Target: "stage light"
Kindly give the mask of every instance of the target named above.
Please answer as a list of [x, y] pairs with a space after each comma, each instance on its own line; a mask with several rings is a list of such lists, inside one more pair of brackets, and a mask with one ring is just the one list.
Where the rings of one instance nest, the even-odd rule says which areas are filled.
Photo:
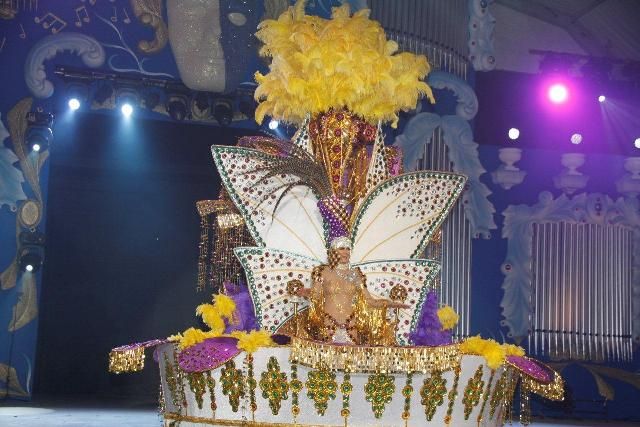
[[572, 144], [577, 145], [583, 142], [583, 136], [579, 133], [574, 133], [571, 137], [570, 139]]
[[26, 116], [28, 125], [24, 140], [27, 152], [36, 152], [45, 151], [48, 147], [53, 138], [53, 134], [51, 130], [53, 123], [53, 115], [49, 113], [39, 112], [29, 112]]
[[271, 119], [268, 125], [269, 129], [274, 130], [278, 128], [279, 124], [279, 122], [277, 120]]
[[79, 109], [81, 104], [78, 98], [72, 98], [68, 101], [68, 105], [70, 109], [70, 110], [74, 111]]
[[86, 102], [88, 98], [89, 88], [86, 84], [75, 82], [71, 82], [66, 87], [66, 94], [68, 101], [68, 106], [71, 111], [77, 110]]
[[126, 103], [121, 106], [121, 112], [125, 117], [129, 117], [132, 115], [133, 111], [133, 107], [131, 104], [127, 103]]
[[514, 141], [518, 139], [520, 134], [520, 133], [519, 129], [515, 128], [510, 128], [508, 132], [508, 137], [512, 140]]
[[181, 121], [185, 119], [188, 113], [187, 104], [187, 100], [184, 96], [178, 95], [170, 95], [167, 102], [166, 107], [167, 111], [171, 118], [177, 121]]
[[228, 126], [231, 122], [233, 118], [233, 114], [232, 105], [231, 101], [227, 99], [217, 99], [214, 104], [214, 108], [213, 113], [215, 118], [221, 126]]
[[22, 252], [19, 263], [22, 271], [33, 272], [38, 271], [42, 264], [42, 258], [41, 254], [36, 251], [33, 251], [30, 247]]
[[550, 101], [557, 104], [563, 103], [567, 101], [569, 94], [567, 87], [563, 84], [559, 83], [555, 83], [549, 87], [547, 94]]
[[605, 102], [606, 98], [605, 95], [601, 95], [598, 97], [598, 101], [601, 103]]
[[116, 104], [125, 118], [129, 118], [133, 113], [135, 108], [139, 103], [138, 93], [133, 88], [127, 87], [123, 87], [118, 90], [116, 96]]
[[33, 272], [37, 271], [42, 265], [44, 257], [44, 245], [45, 239], [44, 234], [38, 231], [32, 232], [22, 231], [19, 236], [20, 247], [19, 264], [21, 271]]
[[636, 138], [634, 142], [634, 146], [639, 149], [640, 149], [640, 137], [638, 138]]

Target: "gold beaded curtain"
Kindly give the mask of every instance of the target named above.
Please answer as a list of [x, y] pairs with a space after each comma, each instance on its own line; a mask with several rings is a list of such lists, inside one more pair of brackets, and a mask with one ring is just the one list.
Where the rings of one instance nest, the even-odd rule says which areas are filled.
[[196, 203], [197, 210], [201, 218], [201, 231], [199, 247], [197, 290], [202, 291], [208, 287], [217, 293], [224, 281], [231, 281], [235, 283], [242, 277], [242, 268], [233, 251], [237, 246], [254, 246], [255, 244], [246, 227], [243, 219], [223, 189], [217, 200], [203, 200]]

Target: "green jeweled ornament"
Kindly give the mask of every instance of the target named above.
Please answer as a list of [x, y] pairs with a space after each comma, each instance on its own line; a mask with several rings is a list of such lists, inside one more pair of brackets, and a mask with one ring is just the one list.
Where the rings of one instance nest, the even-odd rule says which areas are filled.
[[281, 400], [288, 400], [289, 383], [288, 383], [286, 373], [282, 372], [276, 358], [272, 356], [269, 359], [267, 366], [267, 371], [262, 372], [259, 384], [263, 398], [268, 400], [273, 415], [277, 415], [281, 407]]
[[409, 419], [410, 415], [411, 397], [413, 392], [412, 379], [413, 373], [409, 372], [407, 376], [405, 385], [402, 390], [402, 394], [404, 398], [404, 403], [402, 415], [402, 419], [406, 421]]
[[180, 412], [180, 408], [181, 400], [178, 394], [178, 385], [176, 376], [173, 368], [173, 364], [169, 360], [167, 354], [164, 354], [165, 374], [166, 381], [171, 395], [171, 400], [174, 406], [178, 408], [178, 412]]
[[336, 374], [326, 369], [322, 369], [309, 372], [306, 384], [307, 392], [307, 396], [314, 401], [314, 405], [319, 415], [324, 415], [328, 405], [328, 401], [335, 399], [337, 389]]
[[506, 396], [506, 391], [507, 381], [508, 377], [507, 372], [503, 372], [503, 373], [498, 380], [495, 385], [489, 402], [490, 408], [490, 419], [493, 419], [496, 410], [498, 406], [502, 404]]
[[245, 396], [245, 379], [240, 369], [237, 369], [233, 360], [229, 360], [225, 364], [221, 371], [221, 375], [220, 382], [221, 380], [223, 394], [227, 396], [233, 412], [237, 412], [240, 404], [240, 398]]
[[463, 399], [462, 401], [464, 405], [465, 420], [467, 420], [474, 407], [477, 406], [480, 401], [482, 394], [484, 386], [484, 382], [482, 379], [483, 370], [483, 366], [481, 364], [477, 369], [473, 377], [469, 379], [464, 391]]
[[342, 394], [342, 405], [341, 416], [345, 418], [345, 426], [347, 423], [347, 419], [350, 414], [350, 395], [353, 390], [353, 386], [350, 381], [350, 372], [345, 372], [343, 377], [343, 381], [340, 387], [340, 390]]
[[203, 398], [206, 391], [206, 380], [205, 375], [201, 372], [192, 372], [187, 374], [187, 378], [190, 388], [194, 395], [198, 408], [202, 410], [203, 404]]
[[257, 387], [257, 382], [254, 376], [254, 366], [253, 362], [254, 360], [252, 354], [247, 354], [245, 360], [247, 368], [247, 384], [249, 392], [250, 404], [250, 409], [253, 414], [257, 410], [256, 395], [255, 391]]
[[365, 396], [367, 401], [371, 402], [374, 415], [377, 418], [381, 418], [387, 403], [391, 402], [393, 393], [395, 392], [394, 376], [383, 373], [371, 374], [365, 386]]
[[452, 389], [448, 392], [448, 400], [449, 400], [448, 404], [447, 411], [444, 421], [446, 426], [450, 425], [455, 401], [458, 394], [457, 388], [458, 386], [461, 369], [458, 365], [458, 367], [454, 368], [454, 380]]
[[438, 406], [442, 405], [444, 401], [444, 398], [447, 392], [446, 385], [446, 379], [442, 377], [442, 373], [439, 371], [434, 371], [429, 378], [425, 378], [420, 393], [421, 399], [421, 403], [425, 408], [425, 414], [428, 421], [432, 420]]
[[215, 379], [211, 376], [211, 371], [206, 371], [206, 381], [210, 399], [210, 406], [213, 413], [215, 414], [217, 407], [215, 396]]
[[297, 374], [297, 364], [294, 360], [291, 363], [291, 378], [290, 387], [292, 394], [292, 415], [294, 416], [294, 420], [298, 416], [300, 412], [299, 403], [299, 394], [303, 388], [303, 383], [298, 379]]

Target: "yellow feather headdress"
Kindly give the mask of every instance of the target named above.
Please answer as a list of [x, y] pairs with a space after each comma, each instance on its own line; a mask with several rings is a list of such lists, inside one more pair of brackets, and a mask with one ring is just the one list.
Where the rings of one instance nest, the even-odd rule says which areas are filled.
[[261, 123], [265, 115], [299, 125], [307, 114], [315, 115], [333, 109], [345, 108], [371, 123], [391, 121], [394, 128], [397, 124], [399, 111], [413, 109], [421, 96], [425, 95], [433, 103], [432, 89], [422, 80], [431, 69], [425, 56], [408, 53], [395, 54], [398, 48], [396, 43], [388, 40], [381, 25], [377, 22], [369, 19], [369, 10], [361, 10], [351, 16], [348, 4], [334, 9], [330, 20], [304, 14], [304, 0], [299, 0], [276, 20], [265, 20], [259, 26], [256, 35], [264, 44], [260, 52], [264, 56], [273, 58], [268, 73], [264, 75], [258, 72], [255, 77], [259, 85], [255, 93], [256, 100], [260, 102], [255, 114], [256, 121]]

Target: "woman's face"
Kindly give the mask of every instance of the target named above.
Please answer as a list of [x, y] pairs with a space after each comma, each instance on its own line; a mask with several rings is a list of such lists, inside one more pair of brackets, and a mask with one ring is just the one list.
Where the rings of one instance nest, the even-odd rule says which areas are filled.
[[335, 250], [338, 256], [338, 261], [340, 264], [344, 264], [349, 263], [351, 250], [348, 248], [339, 248]]

